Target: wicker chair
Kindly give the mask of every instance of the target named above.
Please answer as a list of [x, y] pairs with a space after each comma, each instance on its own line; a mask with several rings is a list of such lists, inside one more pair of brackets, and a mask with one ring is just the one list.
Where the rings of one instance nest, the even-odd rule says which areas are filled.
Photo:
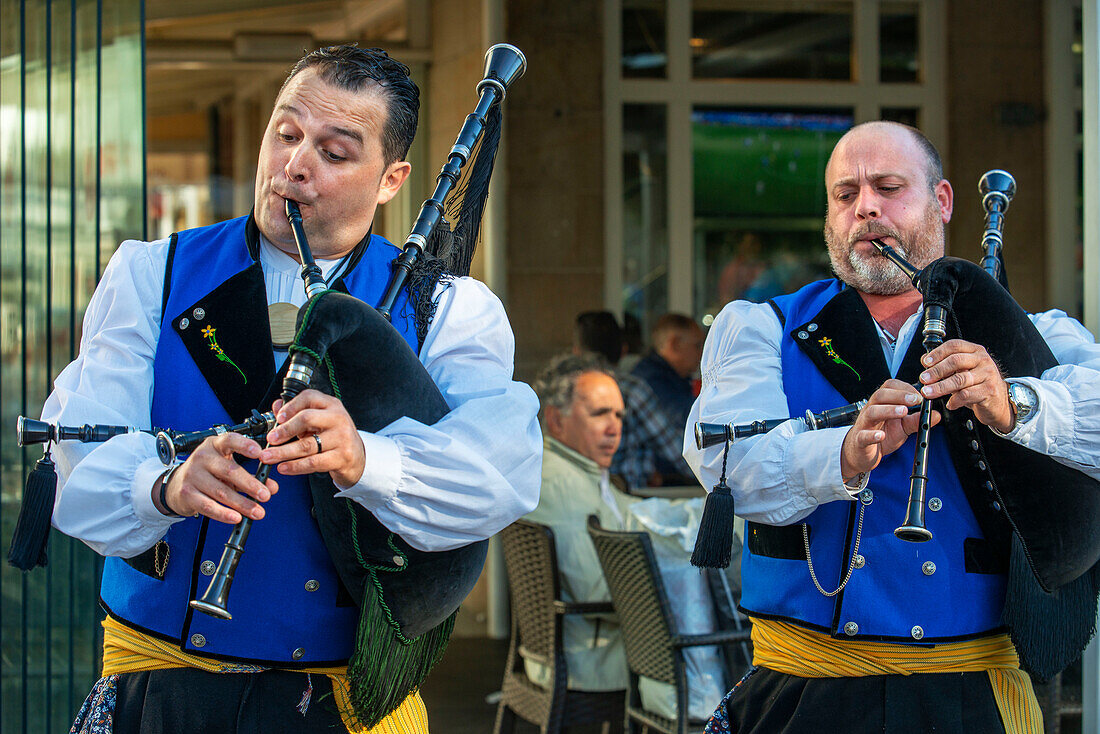
[[[750, 631], [728, 631], [698, 635], [677, 634], [674, 620], [649, 537], [643, 532], [618, 532], [603, 529], [595, 516], [589, 516], [588, 527], [609, 587], [613, 603], [619, 618], [626, 652], [630, 681], [626, 705], [627, 729], [632, 733], [653, 730], [670, 734], [686, 734], [702, 731], [705, 722], [688, 718], [686, 671], [684, 649], [693, 646], [720, 645], [728, 647], [747, 643]], [[638, 692], [639, 675], [675, 686], [678, 718], [674, 721], [643, 709]]]
[[[542, 734], [561, 732], [567, 726], [603, 723], [614, 731], [623, 725], [625, 691], [589, 692], [567, 689], [568, 671], [563, 651], [562, 620], [566, 614], [606, 613], [614, 611], [610, 603], [567, 603], [560, 600], [558, 573], [553, 533], [548, 527], [520, 519], [500, 533], [509, 580], [512, 615], [512, 631], [494, 734], [506, 734], [514, 731], [516, 716], [540, 727]], [[535, 684], [524, 674], [523, 657], [537, 661], [550, 668], [552, 682], [549, 691]]]

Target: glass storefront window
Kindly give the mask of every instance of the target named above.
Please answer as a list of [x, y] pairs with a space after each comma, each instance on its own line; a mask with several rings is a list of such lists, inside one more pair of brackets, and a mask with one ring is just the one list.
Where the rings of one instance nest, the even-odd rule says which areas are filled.
[[919, 109], [915, 108], [905, 108], [881, 107], [880, 119], [889, 121], [901, 123], [921, 129]]
[[667, 70], [667, 53], [665, 0], [624, 0], [622, 4], [622, 74], [624, 78], [664, 78]]
[[[0, 443], [0, 538], [12, 538], [27, 473], [42, 453], [40, 446], [17, 447], [12, 432], [18, 414], [37, 417], [55, 376], [75, 356], [84, 309], [103, 267], [121, 239], [143, 236], [144, 102], [142, 88], [141, 0], [73, 0], [69, 3], [0, 0], [0, 182], [0, 358], [2, 362], [0, 427], [10, 439]], [[97, 593], [101, 559], [81, 543], [54, 532], [47, 550], [49, 565], [26, 575], [4, 563], [0, 574], [0, 731], [48, 732], [66, 731], [100, 669], [101, 649]]]
[[883, 2], [880, 7], [880, 51], [880, 82], [912, 83], [920, 81], [918, 25], [919, 27], [919, 6], [918, 2]]
[[741, 109], [697, 106], [692, 117], [694, 197], [694, 312], [706, 325], [729, 300], [742, 299], [761, 302], [829, 274], [828, 259], [821, 233], [825, 210], [824, 171], [831, 150], [841, 135], [854, 123], [851, 110]]
[[717, 10], [697, 5], [692, 14], [692, 70], [694, 78], [787, 79], [818, 80], [850, 80], [852, 76], [852, 34], [853, 20], [851, 2], [830, 2], [810, 5], [811, 10], [766, 12], [755, 10]]
[[623, 209], [623, 284], [622, 301], [624, 312], [638, 319], [643, 335], [648, 333], [656, 318], [668, 311], [668, 235], [667, 212], [668, 180], [667, 139], [667, 113], [664, 105], [626, 105], [624, 109], [622, 166], [624, 198]]

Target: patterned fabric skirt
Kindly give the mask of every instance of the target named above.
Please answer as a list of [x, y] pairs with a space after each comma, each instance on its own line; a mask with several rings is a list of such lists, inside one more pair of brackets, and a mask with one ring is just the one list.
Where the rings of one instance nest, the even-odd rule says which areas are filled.
[[1006, 731], [986, 672], [865, 676], [854, 678], [802, 678], [755, 666], [721, 702], [705, 729], [705, 734], [820, 734], [825, 731], [846, 734], [1002, 734]]
[[342, 712], [349, 710], [345, 691], [338, 690], [329, 676], [301, 672], [269, 670], [249, 673], [213, 673], [191, 668], [176, 668], [141, 672], [112, 674], [99, 679], [84, 702], [69, 734], [175, 734], [179, 732], [221, 734], [263, 732], [267, 734], [331, 734], [344, 731], [354, 734], [428, 734], [426, 710], [418, 693], [414, 693], [395, 711], [375, 727], [368, 729], [346, 719]]

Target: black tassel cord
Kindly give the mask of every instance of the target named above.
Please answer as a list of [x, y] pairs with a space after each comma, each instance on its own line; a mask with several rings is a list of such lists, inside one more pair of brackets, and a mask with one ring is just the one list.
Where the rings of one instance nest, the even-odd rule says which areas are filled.
[[[422, 344], [436, 311], [437, 303], [434, 296], [439, 283], [446, 283], [451, 278], [469, 275], [480, 232], [480, 226], [489, 191], [489, 182], [493, 169], [501, 131], [501, 112], [499, 104], [489, 108], [482, 134], [470, 157], [459, 184], [448, 198], [446, 206], [446, 216], [440, 218], [428, 237], [424, 254], [419, 260], [409, 278], [410, 304], [419, 341]], [[455, 223], [453, 229], [448, 221], [449, 216]]]
[[45, 452], [27, 478], [21, 507], [9, 550], [8, 560], [11, 565], [27, 572], [36, 566], [47, 566], [47, 547], [56, 494], [57, 476], [47, 443]]
[[693, 566], [704, 568], [725, 568], [729, 566], [732, 557], [733, 537], [735, 517], [735, 503], [726, 481], [727, 462], [730, 443], [728, 437], [724, 447], [721, 473], [718, 484], [713, 488], [706, 500], [694, 549], [690, 561]]

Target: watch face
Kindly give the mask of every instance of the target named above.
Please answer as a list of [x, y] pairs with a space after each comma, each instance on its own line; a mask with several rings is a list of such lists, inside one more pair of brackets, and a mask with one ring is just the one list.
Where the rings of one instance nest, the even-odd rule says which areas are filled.
[[1026, 422], [1034, 410], [1037, 404], [1037, 399], [1032, 390], [1026, 385], [1019, 383], [1009, 383], [1009, 398], [1016, 410], [1016, 422], [1021, 423]]

